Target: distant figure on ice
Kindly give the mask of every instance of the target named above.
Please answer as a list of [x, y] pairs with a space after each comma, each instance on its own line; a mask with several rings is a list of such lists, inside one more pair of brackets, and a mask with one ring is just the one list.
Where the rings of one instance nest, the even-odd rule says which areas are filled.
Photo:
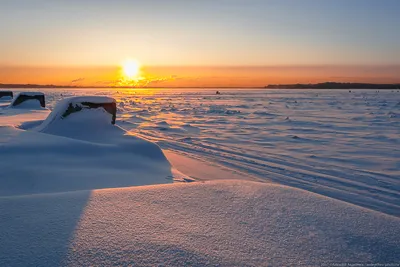
[[218, 91], [216, 91], [216, 94], [218, 95], [222, 94]]

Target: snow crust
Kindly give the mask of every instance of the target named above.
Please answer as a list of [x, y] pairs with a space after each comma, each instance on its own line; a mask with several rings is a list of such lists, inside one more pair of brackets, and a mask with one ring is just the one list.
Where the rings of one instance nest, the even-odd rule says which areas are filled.
[[161, 185], [27, 196], [0, 197], [0, 266], [323, 266], [331, 266], [335, 263], [398, 263], [400, 259], [400, 219], [312, 193], [279, 185], [235, 180], [198, 183]]

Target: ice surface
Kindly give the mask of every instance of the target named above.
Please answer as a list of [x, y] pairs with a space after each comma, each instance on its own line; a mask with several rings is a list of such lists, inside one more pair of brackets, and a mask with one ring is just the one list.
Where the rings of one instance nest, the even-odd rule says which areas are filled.
[[215, 181], [203, 183], [175, 184], [40, 195], [0, 198], [0, 266], [7, 266], [230, 266], [320, 266], [330, 263], [398, 263], [400, 259], [400, 222], [398, 218], [304, 191], [278, 185], [241, 181]]

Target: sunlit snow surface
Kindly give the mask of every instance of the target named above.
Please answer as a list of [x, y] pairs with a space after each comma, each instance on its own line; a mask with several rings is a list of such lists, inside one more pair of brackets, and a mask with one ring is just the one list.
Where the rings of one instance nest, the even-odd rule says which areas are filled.
[[[44, 89], [47, 109], [3, 109], [8, 103], [0, 103], [0, 266], [338, 266], [342, 264], [398, 264], [400, 255], [399, 139], [400, 133], [400, 93], [388, 91], [363, 91], [325, 90], [321, 91], [251, 90], [220, 90], [222, 95], [215, 95], [215, 90], [162, 90]], [[110, 125], [110, 115], [101, 109], [85, 110], [68, 115], [66, 119], [53, 121], [44, 128], [39, 127], [60, 99], [80, 95], [110, 96], [118, 101], [117, 126]], [[201, 182], [187, 183], [172, 183], [172, 178], [184, 180], [187, 174]], [[170, 162], [182, 173], [171, 168]], [[156, 142], [160, 147], [142, 138]]]
[[[66, 97], [80, 95], [110, 96], [116, 99], [118, 108], [117, 124], [135, 134], [143, 136], [155, 142], [164, 149], [191, 158], [208, 162], [230, 169], [233, 175], [250, 176], [259, 179], [272, 181], [304, 189], [391, 214], [400, 215], [400, 92], [388, 90], [351, 90], [261, 90], [218, 89], [222, 95], [215, 95], [216, 90], [206, 89], [43, 89], [46, 95], [46, 106], [51, 109], [57, 101]], [[216, 177], [204, 177], [193, 171], [190, 175], [200, 179], [212, 179]]]
[[[215, 95], [216, 90], [206, 89], [62, 89], [53, 90], [45, 89], [47, 106], [51, 109], [57, 101], [67, 96], [84, 95], [92, 95], [111, 96], [117, 100], [118, 111], [117, 124], [124, 128], [154, 141], [164, 149], [186, 156], [231, 168], [235, 174], [250, 176], [312, 191], [360, 205], [400, 216], [400, 92], [388, 90], [354, 90], [350, 91], [346, 90], [246, 90], [232, 89], [220, 90], [222, 95]], [[208, 179], [213, 177], [193, 177], [203, 179]], [[187, 175], [196, 176], [195, 172]]]
[[251, 267], [314, 266], [375, 266], [398, 266], [400, 258], [400, 219], [308, 192], [278, 185], [245, 181], [211, 181], [203, 183], [183, 183], [62, 193], [0, 198], [0, 266], [197, 266]]

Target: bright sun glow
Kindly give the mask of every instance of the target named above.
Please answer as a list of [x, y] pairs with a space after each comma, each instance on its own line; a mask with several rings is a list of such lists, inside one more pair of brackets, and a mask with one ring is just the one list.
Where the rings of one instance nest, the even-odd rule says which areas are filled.
[[124, 74], [129, 78], [133, 78], [138, 76], [140, 71], [140, 65], [138, 61], [134, 60], [126, 60], [123, 64], [123, 66], [122, 66]]

